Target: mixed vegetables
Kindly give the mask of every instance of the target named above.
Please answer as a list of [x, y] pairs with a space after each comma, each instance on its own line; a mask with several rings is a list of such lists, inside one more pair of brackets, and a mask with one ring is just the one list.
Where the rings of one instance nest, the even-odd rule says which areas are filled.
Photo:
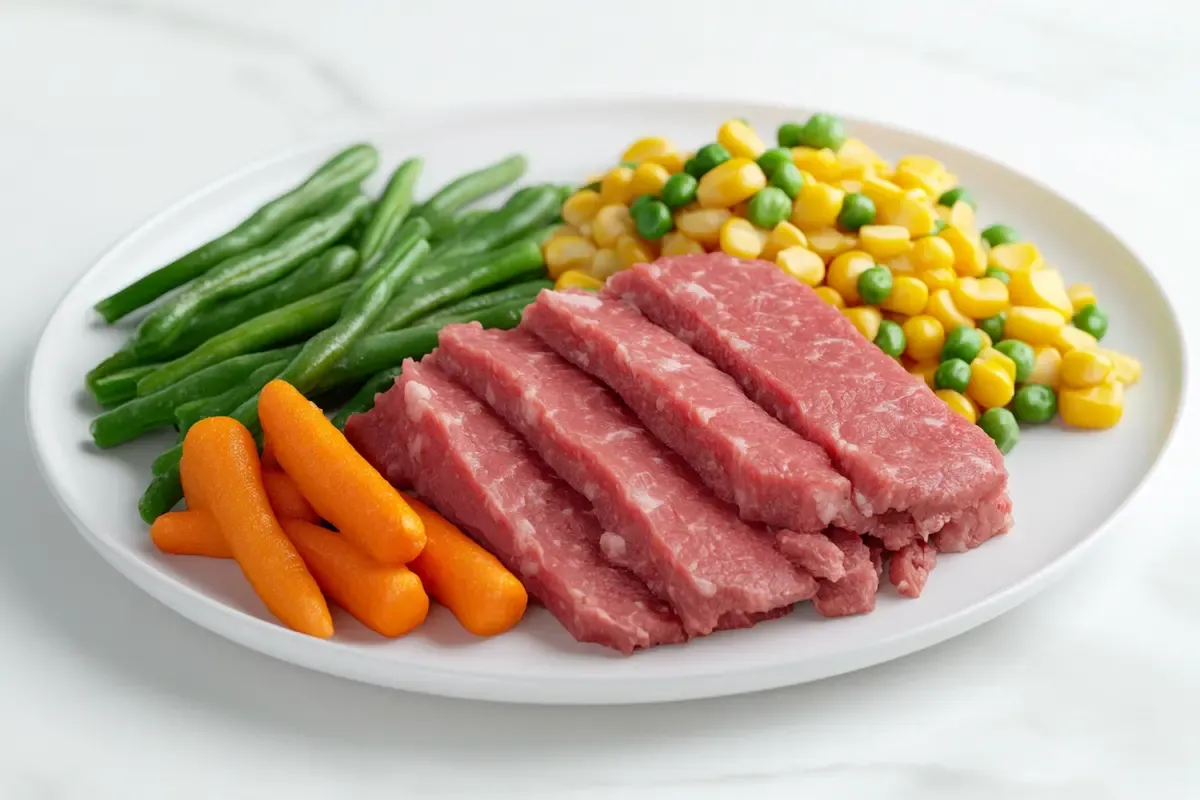
[[1018, 442], [1020, 424], [1040, 424], [1059, 418], [1070, 427], [1109, 429], [1122, 419], [1125, 387], [1139, 381], [1142, 366], [1132, 357], [1100, 346], [1109, 321], [1088, 284], [1069, 285], [1015, 229], [999, 222], [978, 230], [975, 198], [940, 161], [911, 154], [892, 164], [847, 132], [838, 117], [816, 113], [805, 122], [780, 125], [773, 148], [743, 119], [728, 119], [717, 131], [716, 140], [687, 155], [662, 136], [637, 140], [623, 153], [620, 163], [566, 199], [562, 208], [563, 222], [542, 246], [547, 268], [557, 287], [597, 288], [614, 272], [660, 256], [720, 251], [739, 257], [770, 260], [800, 281], [814, 287], [824, 301], [840, 309], [857, 330], [930, 386], [952, 410], [984, 429], [1005, 454]]

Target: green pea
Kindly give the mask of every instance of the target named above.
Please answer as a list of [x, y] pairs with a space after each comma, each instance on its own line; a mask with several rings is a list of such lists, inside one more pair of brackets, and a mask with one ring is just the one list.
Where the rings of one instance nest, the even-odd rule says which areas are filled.
[[652, 202], [657, 199], [652, 195], [646, 194], [637, 196], [629, 205], [629, 209], [631, 216], [636, 216], [638, 209], [649, 202]]
[[757, 192], [750, 200], [747, 207], [747, 217], [752, 224], [765, 229], [771, 229], [791, 215], [792, 211], [792, 202], [786, 193], [780, 188], [768, 186]]
[[677, 209], [687, 205], [695, 199], [698, 183], [697, 179], [686, 172], [681, 172], [670, 177], [664, 185], [661, 194], [662, 201], [671, 209]]
[[1004, 271], [993, 267], [989, 267], [985, 271], [984, 277], [996, 278], [1006, 285], [1010, 284], [1010, 275]]
[[1015, 379], [1017, 383], [1024, 383], [1029, 377], [1034, 367], [1035, 355], [1032, 347], [1024, 342], [1012, 339], [1007, 339], [995, 343], [994, 348], [1010, 358], [1016, 366], [1016, 372]]
[[1007, 312], [1000, 312], [999, 314], [979, 321], [977, 326], [982, 332], [986, 334], [991, 341], [996, 342], [1000, 341], [1004, 336], [1005, 327], [1007, 316]]
[[837, 152], [847, 138], [842, 121], [834, 115], [818, 113], [812, 115], [802, 129], [799, 144], [806, 146], [820, 149], [827, 148]]
[[941, 360], [960, 359], [968, 364], [978, 356], [982, 349], [982, 338], [975, 329], [964, 325], [956, 327], [948, 333], [941, 354]]
[[787, 148], [777, 147], [765, 151], [757, 158], [757, 163], [768, 177], [772, 176], [779, 167], [784, 164], [793, 164], [791, 152]]
[[876, 210], [874, 202], [864, 194], [856, 192], [848, 194], [844, 197], [843, 204], [837, 220], [840, 227], [848, 231], [856, 231], [865, 225], [871, 224], [875, 220]]
[[786, 122], [781, 125], [777, 132], [777, 142], [781, 148], [789, 148], [801, 145], [803, 137], [804, 126], [795, 122]]
[[685, 161], [682, 168], [683, 172], [691, 176], [695, 176], [698, 174], [699, 166], [695, 156], [693, 156]]
[[1018, 242], [1022, 240], [1016, 230], [1008, 225], [1000, 224], [994, 224], [982, 230], [981, 237], [987, 243], [989, 247], [995, 247], [1002, 244]]
[[966, 203], [974, 209], [977, 209], [977, 204], [970, 192], [963, 187], [955, 187], [943, 193], [937, 200], [938, 204], [947, 207], [952, 207], [957, 202], [961, 201]]
[[896, 357], [901, 355], [904, 351], [906, 346], [906, 337], [901, 325], [889, 320], [882, 320], [874, 342], [883, 352], [890, 356]]
[[792, 200], [798, 195], [804, 184], [800, 170], [790, 161], [779, 166], [769, 180], [769, 185], [782, 189]]
[[650, 199], [639, 206], [637, 210], [630, 209], [639, 236], [647, 240], [658, 240], [673, 229], [673, 221], [670, 209], [662, 201]]
[[715, 167], [724, 162], [729, 160], [733, 157], [726, 148], [718, 143], [711, 143], [700, 148], [688, 163], [692, 163], [692, 169], [688, 171], [694, 178], [698, 179]]
[[1074, 326], [1090, 334], [1098, 340], [1102, 339], [1107, 332], [1109, 323], [1107, 314], [1094, 304], [1088, 304], [1078, 311], [1073, 318]]
[[860, 273], [857, 282], [857, 290], [864, 303], [871, 305], [878, 305], [885, 301], [890, 294], [893, 287], [893, 278], [891, 272], [886, 267], [878, 265]]
[[935, 390], [950, 389], [961, 393], [966, 391], [971, 375], [971, 371], [968, 361], [956, 358], [952, 358], [942, 362], [935, 371], [934, 376]]
[[1017, 421], [1012, 412], [1004, 408], [992, 408], [983, 413], [978, 422], [979, 426], [991, 437], [1002, 454], [1008, 454], [1016, 444], [1019, 438], [1019, 427]]
[[1018, 422], [1034, 424], [1042, 424], [1051, 421], [1057, 412], [1057, 396], [1051, 387], [1041, 384], [1029, 384], [1019, 388], [1016, 393], [1012, 402], [1012, 410]]

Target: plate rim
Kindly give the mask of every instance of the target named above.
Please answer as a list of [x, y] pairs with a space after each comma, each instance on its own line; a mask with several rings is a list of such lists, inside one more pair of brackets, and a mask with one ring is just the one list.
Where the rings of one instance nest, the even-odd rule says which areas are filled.
[[[548, 705], [618, 705], [730, 696], [820, 680], [894, 660], [950, 639], [1006, 613], [1058, 579], [1119, 522], [1142, 497], [1178, 444], [1181, 425], [1190, 397], [1191, 348], [1179, 309], [1159, 276], [1128, 239], [1064, 189], [1055, 186], [1017, 166], [960, 143], [883, 118], [833, 109], [851, 124], [871, 125], [954, 149], [1014, 175], [1062, 201], [1118, 242], [1137, 262], [1169, 312], [1169, 322], [1179, 346], [1179, 394], [1175, 412], [1161, 446], [1141, 478], [1108, 517], [1052, 561], [990, 595], [940, 618], [850, 647], [828, 661], [842, 664], [796, 680], [786, 676], [788, 663], [777, 663], [734, 672], [688, 675], [683, 685], [668, 677], [625, 677], [582, 697], [575, 689], [576, 677], [547, 683], [545, 678], [493, 677], [449, 668], [432, 670], [427, 665], [403, 664], [402, 680], [353, 666], [385, 661], [397, 673], [396, 664], [359, 647], [352, 650], [356, 658], [348, 661], [337, 657], [354, 646], [336, 642], [318, 641], [229, 606], [139, 561], [125, 548], [113, 546], [86, 525], [52, 478], [34, 427], [34, 382], [51, 332], [69, 296], [104, 270], [122, 246], [211, 194], [289, 160], [333, 149], [384, 132], [392, 136], [432, 125], [451, 125], [501, 114], [570, 112], [613, 106], [650, 112], [666, 107], [719, 110], [732, 108], [804, 112], [803, 106], [754, 100], [639, 95], [539, 100], [517, 103], [486, 103], [467, 108], [431, 110], [399, 122], [389, 116], [306, 141], [275, 154], [260, 158], [190, 191], [114, 239], [60, 294], [39, 334], [25, 373], [25, 426], [37, 468], [54, 499], [86, 541], [126, 579], [190, 622], [257, 652], [311, 670], [374, 685], [454, 698]], [[721, 685], [726, 674], [737, 675], [737, 689]]]

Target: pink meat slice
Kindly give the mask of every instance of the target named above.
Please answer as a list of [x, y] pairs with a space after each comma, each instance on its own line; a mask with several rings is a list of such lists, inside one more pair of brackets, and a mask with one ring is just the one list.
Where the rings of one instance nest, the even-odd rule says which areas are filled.
[[770, 533], [741, 521], [731, 507], [713, 497], [679, 458], [645, 430], [629, 410], [610, 391], [557, 355], [535, 336], [523, 331], [485, 330], [475, 324], [446, 326], [439, 335], [438, 366], [469, 387], [525, 438], [551, 468], [592, 503], [604, 530], [599, 543], [610, 560], [633, 571], [659, 596], [669, 601], [690, 635], [703, 635], [724, 626], [736, 626], [814, 595], [817, 582], [778, 553]]
[[777, 540], [780, 550], [795, 563], [817, 578], [835, 582], [841, 580], [845, 574], [845, 561], [843, 551], [824, 533], [799, 532], [787, 530], [777, 533]]
[[917, 541], [909, 544], [891, 555], [888, 571], [890, 582], [902, 596], [915, 598], [920, 595], [926, 583], [929, 573], [936, 566], [937, 552], [934, 546], [927, 542]]
[[390, 474], [411, 475], [416, 489], [453, 522], [476, 537], [505, 563], [578, 641], [599, 643], [627, 654], [637, 649], [686, 639], [679, 619], [630, 572], [613, 566], [600, 551], [601, 529], [587, 501], [555, 476], [511, 429], [466, 390], [430, 364], [407, 361], [393, 389], [378, 397], [374, 410], [354, 417], [347, 423], [347, 435], [361, 452], [385, 452]]
[[610, 279], [606, 293], [626, 300], [733, 376], [753, 399], [794, 430], [824, 448], [837, 468], [853, 483], [856, 506], [866, 515], [889, 518], [889, 526], [913, 525], [910, 536], [889, 535], [887, 540], [899, 545], [915, 537], [924, 538], [952, 522], [970, 530], [955, 537], [971, 546], [1007, 529], [1010, 517], [978, 506], [1005, 489], [1007, 478], [1001, 455], [985, 432], [953, 413], [918, 380], [861, 336], [837, 310], [821, 301], [813, 291], [767, 262], [745, 261], [720, 254], [668, 257], [618, 273]]
[[746, 396], [736, 383], [708, 360], [624, 302], [577, 289], [570, 292], [543, 291], [525, 311], [521, 327], [536, 334], [557, 353], [611, 387], [656, 437], [682, 456], [718, 497], [737, 506], [742, 518], [802, 532], [819, 532], [832, 523], [848, 528], [865, 522], [852, 504], [850, 482], [834, 469], [825, 451], [777, 421]]
[[844, 555], [845, 574], [838, 582], [822, 580], [819, 591], [813, 599], [814, 606], [821, 615], [827, 617], [838, 617], [869, 613], [874, 609], [879, 586], [879, 574], [871, 550], [858, 534], [847, 530], [831, 529], [828, 536]]

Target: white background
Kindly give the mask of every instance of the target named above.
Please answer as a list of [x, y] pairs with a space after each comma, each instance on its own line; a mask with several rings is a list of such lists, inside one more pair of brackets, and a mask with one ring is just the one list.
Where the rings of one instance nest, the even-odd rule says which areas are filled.
[[1200, 28], [1183, 2], [1149, 0], [1103, 8], [1100, 2], [625, 2], [353, 2], [218, 0], [0, 0], [0, 409], [0, 509], [0, 798], [520, 797], [524, 798], [893, 797], [934, 798], [1195, 797], [1200, 789], [1200, 588], [1194, 570], [1200, 545], [1187, 510], [1194, 424], [1131, 518], [1056, 586], [993, 624], [908, 659], [818, 684], [727, 700], [632, 708], [550, 709], [441, 700], [359, 686], [277, 663], [223, 641], [170, 613], [119, 577], [76, 534], [34, 472], [22, 421], [24, 372], [39, 329], [65, 287], [117, 236], [177, 197], [250, 161], [382, 116], [412, 119], [426, 110], [532, 98], [613, 95], [715, 96], [848, 110], [954, 139], [1044, 176], [1065, 160], [1087, 169], [1086, 204], [1124, 219], [1122, 232], [1182, 301], [1194, 287]]

